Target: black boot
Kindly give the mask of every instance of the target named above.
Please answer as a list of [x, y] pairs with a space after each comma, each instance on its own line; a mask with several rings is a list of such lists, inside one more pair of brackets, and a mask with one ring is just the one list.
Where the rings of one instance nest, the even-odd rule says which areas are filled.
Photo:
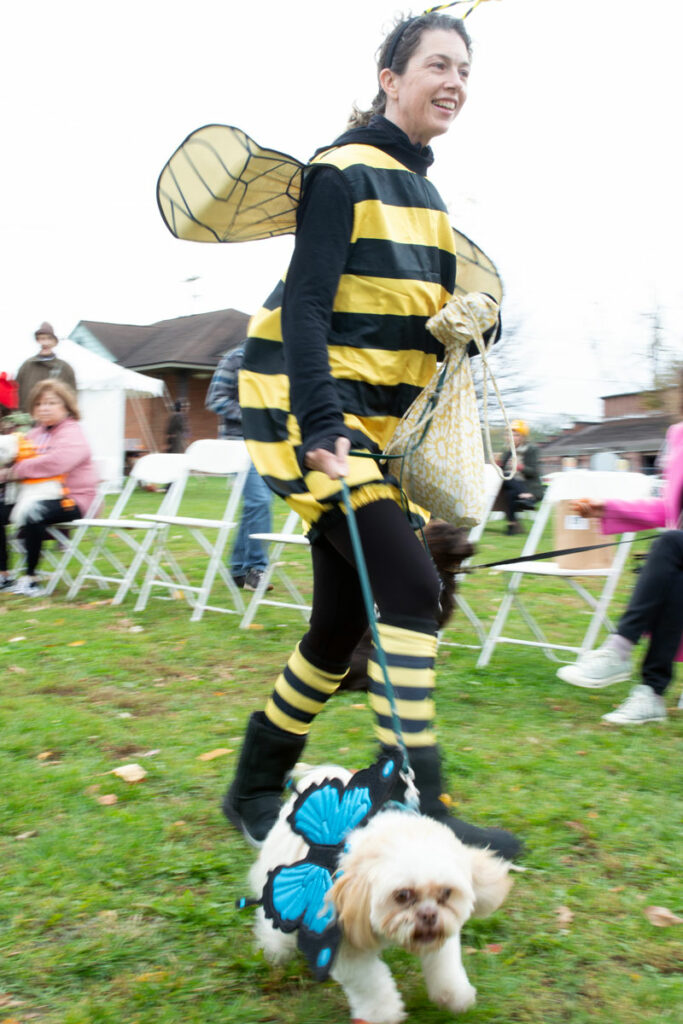
[[248, 842], [255, 847], [260, 847], [277, 818], [281, 807], [281, 797], [285, 784], [287, 773], [294, 767], [305, 745], [306, 737], [288, 733], [269, 723], [263, 712], [255, 712], [250, 717], [242, 747], [235, 777], [222, 802], [222, 810], [230, 822], [243, 833]]
[[[466, 844], [490, 849], [507, 860], [512, 860], [522, 852], [523, 844], [515, 835], [503, 829], [479, 827], [468, 823], [451, 815], [440, 797], [444, 790], [441, 773], [439, 749], [435, 747], [410, 748], [408, 752], [409, 760], [415, 776], [414, 781], [420, 795], [420, 811], [424, 814], [447, 825], [460, 841]], [[400, 752], [394, 748], [389, 750], [383, 748], [383, 752], [402, 758]]]

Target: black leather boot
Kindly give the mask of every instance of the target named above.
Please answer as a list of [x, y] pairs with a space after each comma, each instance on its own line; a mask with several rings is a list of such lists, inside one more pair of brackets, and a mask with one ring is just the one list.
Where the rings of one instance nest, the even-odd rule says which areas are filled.
[[[499, 828], [488, 828], [472, 825], [450, 814], [440, 797], [444, 790], [441, 773], [440, 756], [438, 746], [418, 748], [410, 748], [408, 752], [410, 764], [414, 772], [415, 777], [414, 781], [420, 795], [420, 809], [422, 813], [448, 826], [451, 830], [463, 843], [483, 848], [489, 848], [505, 859], [511, 861], [523, 852], [523, 843], [514, 834]], [[401, 759], [401, 753], [395, 748], [390, 749], [383, 748], [383, 753], [389, 753]], [[400, 795], [396, 795], [395, 799], [400, 799]]]
[[281, 807], [281, 798], [288, 772], [294, 767], [305, 745], [306, 737], [288, 733], [269, 723], [262, 711], [251, 714], [243, 742], [235, 777], [222, 802], [223, 813], [232, 824], [241, 831], [249, 843], [256, 848], [260, 847], [277, 818]]

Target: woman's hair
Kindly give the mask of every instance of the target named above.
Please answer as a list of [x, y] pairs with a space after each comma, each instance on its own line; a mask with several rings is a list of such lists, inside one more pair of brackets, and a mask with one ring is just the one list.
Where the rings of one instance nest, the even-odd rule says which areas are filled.
[[51, 393], [61, 400], [66, 408], [69, 415], [76, 420], [80, 420], [80, 413], [78, 407], [76, 393], [61, 381], [57, 379], [46, 379], [37, 383], [32, 389], [29, 396], [29, 407], [31, 415], [38, 402], [45, 393]]
[[[377, 73], [388, 67], [399, 75], [404, 73], [411, 57], [418, 47], [424, 31], [435, 30], [456, 31], [463, 40], [470, 58], [472, 53], [471, 40], [462, 20], [438, 13], [430, 13], [403, 20], [397, 23], [381, 45], [377, 53]], [[366, 126], [373, 116], [386, 113], [386, 95], [381, 85], [368, 111], [361, 111], [354, 105], [348, 123], [348, 128]]]

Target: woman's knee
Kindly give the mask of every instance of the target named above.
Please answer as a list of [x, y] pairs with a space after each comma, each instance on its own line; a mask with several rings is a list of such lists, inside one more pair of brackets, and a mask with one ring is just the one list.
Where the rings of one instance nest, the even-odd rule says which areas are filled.
[[683, 568], [683, 531], [679, 530], [668, 530], [660, 536], [653, 543], [648, 558], [654, 560], [660, 560], [665, 561], [668, 565], [672, 562]]

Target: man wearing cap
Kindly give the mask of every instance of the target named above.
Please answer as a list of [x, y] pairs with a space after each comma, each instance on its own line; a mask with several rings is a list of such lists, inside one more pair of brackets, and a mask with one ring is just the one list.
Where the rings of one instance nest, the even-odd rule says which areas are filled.
[[[529, 426], [525, 421], [517, 419], [510, 424], [517, 458], [517, 468], [515, 476], [509, 480], [504, 480], [502, 486], [502, 494], [508, 525], [507, 530], [508, 534], [520, 533], [521, 527], [517, 519], [517, 513], [520, 509], [533, 508], [543, 495], [543, 488], [539, 471], [538, 449], [529, 442]], [[512, 456], [510, 449], [503, 454], [501, 467], [505, 473]]]
[[59, 342], [50, 323], [43, 322], [35, 332], [35, 339], [40, 348], [38, 354], [24, 361], [17, 374], [17, 382], [19, 390], [19, 409], [24, 412], [30, 412], [29, 405], [29, 396], [34, 386], [41, 381], [48, 378], [58, 379], [71, 388], [76, 392], [76, 381], [74, 372], [70, 364], [54, 355], [54, 350]]

